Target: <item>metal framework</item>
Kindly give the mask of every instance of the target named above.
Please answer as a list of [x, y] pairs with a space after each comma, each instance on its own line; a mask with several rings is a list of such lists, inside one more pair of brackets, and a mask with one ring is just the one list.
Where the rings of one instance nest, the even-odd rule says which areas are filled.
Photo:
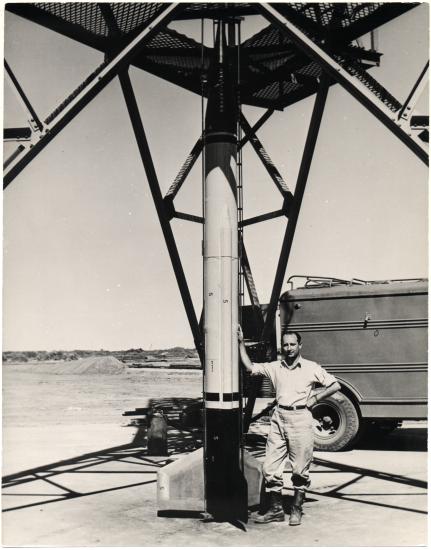
[[[250, 299], [261, 327], [261, 342], [267, 341], [273, 326], [278, 301], [288, 262], [329, 89], [333, 84], [340, 84], [414, 153], [423, 162], [427, 164], [428, 117], [414, 113], [414, 106], [425, 85], [428, 72], [428, 62], [403, 104], [366, 72], [369, 68], [379, 64], [381, 54], [375, 50], [375, 28], [417, 6], [411, 3], [313, 3], [265, 4], [264, 3], [228, 3], [170, 4], [164, 3], [9, 3], [5, 9], [105, 53], [104, 62], [45, 119], [39, 117], [10, 67], [5, 60], [6, 73], [28, 117], [29, 128], [5, 129], [5, 139], [23, 141], [4, 163], [4, 189], [8, 186], [35, 157], [115, 78], [119, 79], [141, 158], [196, 346], [201, 359], [204, 352], [200, 326], [193, 305], [170, 223], [173, 217], [201, 224], [204, 218], [175, 210], [174, 201], [203, 150], [203, 137], [199, 137], [163, 198], [128, 71], [131, 64], [196, 93], [208, 95], [204, 84], [212, 50], [167, 27], [171, 20], [208, 18], [232, 21], [239, 17], [261, 13], [269, 22], [268, 26], [239, 45], [240, 65], [238, 92], [241, 103], [266, 108], [265, 112], [252, 128], [242, 114], [239, 122], [245, 136], [238, 140], [238, 151], [250, 143], [282, 197], [281, 209], [240, 221], [240, 228], [282, 216], [288, 219], [268, 308], [264, 310], [259, 300], [245, 248], [241, 240], [242, 271]], [[316, 96], [294, 193], [290, 190], [257, 136], [257, 132], [274, 113], [312, 95]], [[246, 430], [252, 414], [256, 387], [252, 387], [245, 413]], [[372, 32], [371, 48], [358, 47], [356, 41], [367, 32]]]

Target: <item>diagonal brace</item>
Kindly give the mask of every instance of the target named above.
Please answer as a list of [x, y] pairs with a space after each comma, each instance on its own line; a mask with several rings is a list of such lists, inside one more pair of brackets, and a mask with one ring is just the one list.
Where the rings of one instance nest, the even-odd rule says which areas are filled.
[[278, 28], [302, 51], [321, 66], [323, 70], [342, 86], [369, 111], [375, 116], [396, 136], [427, 165], [429, 161], [427, 152], [424, 145], [417, 136], [410, 135], [404, 129], [393, 112], [389, 109], [364, 85], [358, 79], [352, 75], [318, 45], [308, 37], [293, 23], [277, 11], [274, 4], [258, 3], [259, 8], [265, 17]]
[[238, 145], [238, 150], [242, 149], [251, 138], [253, 136], [257, 133], [257, 132], [272, 115], [274, 113], [274, 109], [268, 109], [260, 118], [252, 128], [250, 134], [246, 134], [241, 140]]
[[397, 118], [409, 121], [411, 117], [416, 104], [425, 87], [428, 82], [429, 61], [427, 61], [426, 65], [420, 74], [417, 80], [407, 98], [399, 113]]
[[149, 147], [130, 78], [128, 73], [123, 71], [119, 76], [121, 86], [135, 135], [136, 140], [139, 150], [155, 205], [161, 227], [177, 281], [190, 326], [191, 328], [196, 348], [202, 363], [203, 361], [203, 347], [201, 335], [193, 304], [170, 223], [164, 206], [163, 199], [151, 155]]
[[11, 68], [5, 58], [4, 63], [6, 74], [10, 80], [13, 88], [16, 93], [21, 104], [28, 116], [28, 120], [31, 126], [40, 132], [43, 128], [42, 122], [40, 120], [28, 98], [19, 83], [16, 77]]
[[172, 202], [179, 191], [184, 182], [202, 151], [203, 147], [203, 139], [199, 138], [184, 162], [180, 170], [166, 194], [164, 198], [165, 202], [169, 201]]
[[254, 309], [260, 311], [259, 321], [258, 325], [260, 326], [261, 322], [263, 323], [263, 314], [251, 270], [250, 264], [248, 258], [243, 240], [241, 239], [240, 245], [241, 247], [241, 258], [242, 268], [247, 288], [251, 303]]
[[260, 141], [255, 134], [252, 133], [252, 128], [242, 113], [240, 114], [240, 123], [246, 135], [250, 136], [250, 142], [259, 158], [265, 167], [269, 175], [286, 201], [292, 200], [293, 196], [271, 159]]
[[287, 212], [286, 209], [279, 209], [279, 210], [271, 212], [250, 218], [239, 222], [239, 227], [243, 227], [270, 220], [279, 217], [283, 216], [287, 216]]
[[270, 302], [267, 311], [264, 327], [262, 333], [262, 340], [267, 339], [271, 332], [273, 325], [278, 302], [294, 237], [297, 224], [298, 218], [315, 148], [328, 93], [329, 79], [324, 75], [319, 87], [314, 105], [309, 128], [306, 140], [294, 194], [294, 197], [284, 238], [274, 281]]
[[106, 65], [96, 78], [78, 93], [52, 124], [47, 124], [41, 135], [41, 139], [19, 156], [4, 172], [4, 189], [8, 186], [13, 180], [48, 144], [56, 135], [81, 112], [88, 103], [93, 99], [123, 70], [128, 66], [131, 61], [141, 50], [149, 39], [158, 31], [160, 27], [168, 22], [180, 7], [177, 3], [167, 4], [163, 6], [161, 13], [120, 52]]

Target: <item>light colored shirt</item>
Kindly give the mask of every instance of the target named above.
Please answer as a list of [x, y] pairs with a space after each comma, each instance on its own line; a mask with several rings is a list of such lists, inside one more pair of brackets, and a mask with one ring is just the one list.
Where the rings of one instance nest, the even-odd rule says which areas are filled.
[[289, 366], [284, 360], [262, 363], [253, 363], [251, 375], [264, 375], [269, 377], [275, 389], [276, 395], [277, 403], [286, 406], [293, 406], [306, 405], [308, 399], [317, 385], [327, 387], [336, 382], [336, 378], [315, 362], [298, 356], [292, 365]]

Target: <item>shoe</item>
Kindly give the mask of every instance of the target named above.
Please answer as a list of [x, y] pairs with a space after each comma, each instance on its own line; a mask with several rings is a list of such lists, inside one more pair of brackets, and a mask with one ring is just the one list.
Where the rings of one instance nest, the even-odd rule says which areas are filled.
[[297, 526], [301, 524], [302, 512], [302, 504], [304, 500], [305, 496], [305, 492], [303, 491], [295, 490], [293, 503], [292, 503], [290, 516], [289, 521], [289, 526]]
[[270, 491], [270, 507], [268, 511], [263, 515], [259, 515], [254, 518], [254, 522], [257, 523], [284, 522], [285, 518], [284, 511], [282, 501], [282, 497], [281, 492], [276, 492]]

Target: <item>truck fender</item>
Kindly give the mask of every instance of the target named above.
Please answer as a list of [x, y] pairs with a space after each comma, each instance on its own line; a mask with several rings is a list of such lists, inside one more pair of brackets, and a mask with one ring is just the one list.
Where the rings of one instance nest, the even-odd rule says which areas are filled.
[[[362, 396], [357, 390], [357, 389], [348, 382], [346, 382], [343, 378], [336, 376], [337, 380], [339, 383], [341, 387], [341, 393], [345, 393], [347, 397], [353, 396], [354, 400], [355, 400], [354, 404], [358, 406], [359, 408], [359, 406], [363, 399], [362, 400]], [[337, 393], [332, 396], [336, 399], [336, 397]], [[348, 390], [344, 392], [343, 390]]]

